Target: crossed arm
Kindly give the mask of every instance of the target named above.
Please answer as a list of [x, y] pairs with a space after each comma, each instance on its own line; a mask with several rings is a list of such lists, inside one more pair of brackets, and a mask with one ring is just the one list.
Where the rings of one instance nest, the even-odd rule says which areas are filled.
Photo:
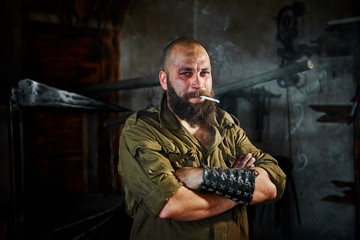
[[[199, 187], [202, 181], [203, 169], [201, 168], [184, 167], [176, 171], [175, 175], [186, 187], [182, 186], [175, 194], [170, 197], [167, 203], [158, 216], [161, 218], [168, 218], [183, 221], [192, 221], [206, 218], [220, 214], [236, 206], [238, 203], [215, 194], [203, 193], [196, 191]], [[234, 165], [233, 168], [251, 168], [256, 170], [259, 174], [255, 180], [255, 187], [252, 199], [250, 204], [256, 204], [265, 201], [274, 199], [276, 196], [276, 187], [272, 182], [267, 172], [263, 169], [258, 167], [254, 167], [255, 160], [250, 153], [239, 158]]]

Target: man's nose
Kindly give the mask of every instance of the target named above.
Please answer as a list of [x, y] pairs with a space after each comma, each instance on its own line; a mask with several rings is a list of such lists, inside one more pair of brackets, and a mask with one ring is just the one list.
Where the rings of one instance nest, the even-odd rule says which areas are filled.
[[192, 88], [197, 89], [203, 89], [204, 87], [204, 80], [199, 74], [195, 74], [197, 75], [194, 75], [194, 78], [192, 82]]

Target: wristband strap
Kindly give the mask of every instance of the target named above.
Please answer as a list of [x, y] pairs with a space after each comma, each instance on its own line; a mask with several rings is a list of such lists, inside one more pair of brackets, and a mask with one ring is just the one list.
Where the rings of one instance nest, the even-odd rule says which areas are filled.
[[203, 164], [200, 166], [204, 169], [203, 176], [203, 180], [199, 187], [199, 191], [204, 192], [208, 192], [217, 194], [237, 202], [243, 205], [248, 205], [252, 198], [255, 186], [255, 179], [259, 174], [256, 170], [252, 169], [244, 168], [240, 168], [226, 169], [210, 167]]

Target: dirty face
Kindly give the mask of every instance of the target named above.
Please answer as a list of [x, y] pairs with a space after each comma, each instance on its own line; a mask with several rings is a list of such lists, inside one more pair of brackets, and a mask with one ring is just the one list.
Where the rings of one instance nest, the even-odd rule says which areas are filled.
[[211, 96], [212, 88], [212, 81], [210, 59], [205, 49], [200, 45], [194, 44], [189, 46], [177, 45], [172, 50], [168, 66], [166, 70], [160, 72], [160, 82], [165, 91], [168, 89], [168, 81], [170, 81], [173, 88], [179, 97], [183, 97], [188, 94], [190, 94], [188, 101], [193, 104], [206, 101], [198, 96], [200, 92], [204, 95]]
[[187, 121], [190, 125], [194, 126], [200, 124], [208, 126], [213, 123], [213, 116], [215, 113], [216, 107], [214, 102], [203, 100], [200, 95], [213, 96], [210, 59], [206, 51], [202, 46], [198, 45], [185, 46], [179, 45], [174, 47], [171, 53], [170, 59], [166, 69], [159, 74], [162, 87], [167, 91], [168, 101], [169, 108], [180, 118]]

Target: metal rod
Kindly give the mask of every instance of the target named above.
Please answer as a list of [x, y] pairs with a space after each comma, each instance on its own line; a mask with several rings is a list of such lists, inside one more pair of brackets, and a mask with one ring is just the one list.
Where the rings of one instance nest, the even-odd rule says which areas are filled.
[[18, 91], [15, 87], [11, 89], [10, 103], [9, 136], [9, 140], [10, 144], [9, 146], [11, 155], [9, 164], [10, 178], [10, 192], [11, 192], [10, 196], [12, 205], [11, 206], [11, 220], [9, 230], [9, 234], [10, 238], [15, 240], [22, 239], [23, 235], [23, 225], [24, 203], [23, 180], [23, 175], [22, 152], [21, 145], [22, 145], [20, 133], [20, 121], [19, 102], [19, 98]]
[[[290, 65], [285, 66], [275, 70], [240, 80], [235, 81], [220, 87], [216, 88], [215, 93], [218, 94], [222, 94], [226, 92], [231, 90], [235, 90], [239, 88], [251, 86], [267, 82], [278, 78], [282, 76], [290, 75], [298, 73], [309, 70], [313, 68], [313, 64], [310, 60], [307, 60]], [[82, 90], [86, 92], [114, 91], [123, 90], [160, 86], [159, 80], [157, 76], [147, 76], [145, 77], [133, 78], [129, 79], [106, 83], [98, 84], [83, 88]]]
[[54, 233], [63, 231], [67, 229], [75, 227], [79, 225], [90, 221], [114, 212], [120, 208], [123, 203], [123, 200], [120, 200], [122, 201], [118, 204], [101, 212], [95, 214], [85, 218], [79, 220], [63, 226], [57, 228], [49, 231], [44, 234], [45, 235], [49, 235], [54, 234]]
[[130, 110], [119, 106], [103, 102], [90, 98], [71, 92], [63, 90], [58, 89], [29, 79], [24, 79], [19, 81], [19, 103], [21, 106], [36, 107], [62, 107], [95, 110], [112, 111], [125, 112]]
[[310, 60], [307, 60], [285, 66], [278, 69], [274, 70], [247, 78], [238, 80], [222, 86], [218, 87], [214, 90], [216, 95], [220, 95], [230, 91], [259, 84], [267, 82], [278, 78], [283, 76], [290, 75], [298, 73], [309, 70], [313, 68], [313, 64]]
[[107, 223], [107, 222], [112, 219], [111, 218], [115, 217], [112, 215], [103, 220], [99, 223], [89, 229], [88, 229], [84, 232], [72, 239], [74, 240], [78, 240], [85, 237], [90, 236], [90, 234], [93, 234], [91, 233]]
[[132, 89], [145, 88], [159, 86], [161, 85], [157, 76], [147, 76], [145, 77], [133, 78], [129, 79], [121, 80], [113, 82], [105, 83], [98, 84], [83, 88], [82, 90], [86, 92], [110, 91], [125, 90]]

